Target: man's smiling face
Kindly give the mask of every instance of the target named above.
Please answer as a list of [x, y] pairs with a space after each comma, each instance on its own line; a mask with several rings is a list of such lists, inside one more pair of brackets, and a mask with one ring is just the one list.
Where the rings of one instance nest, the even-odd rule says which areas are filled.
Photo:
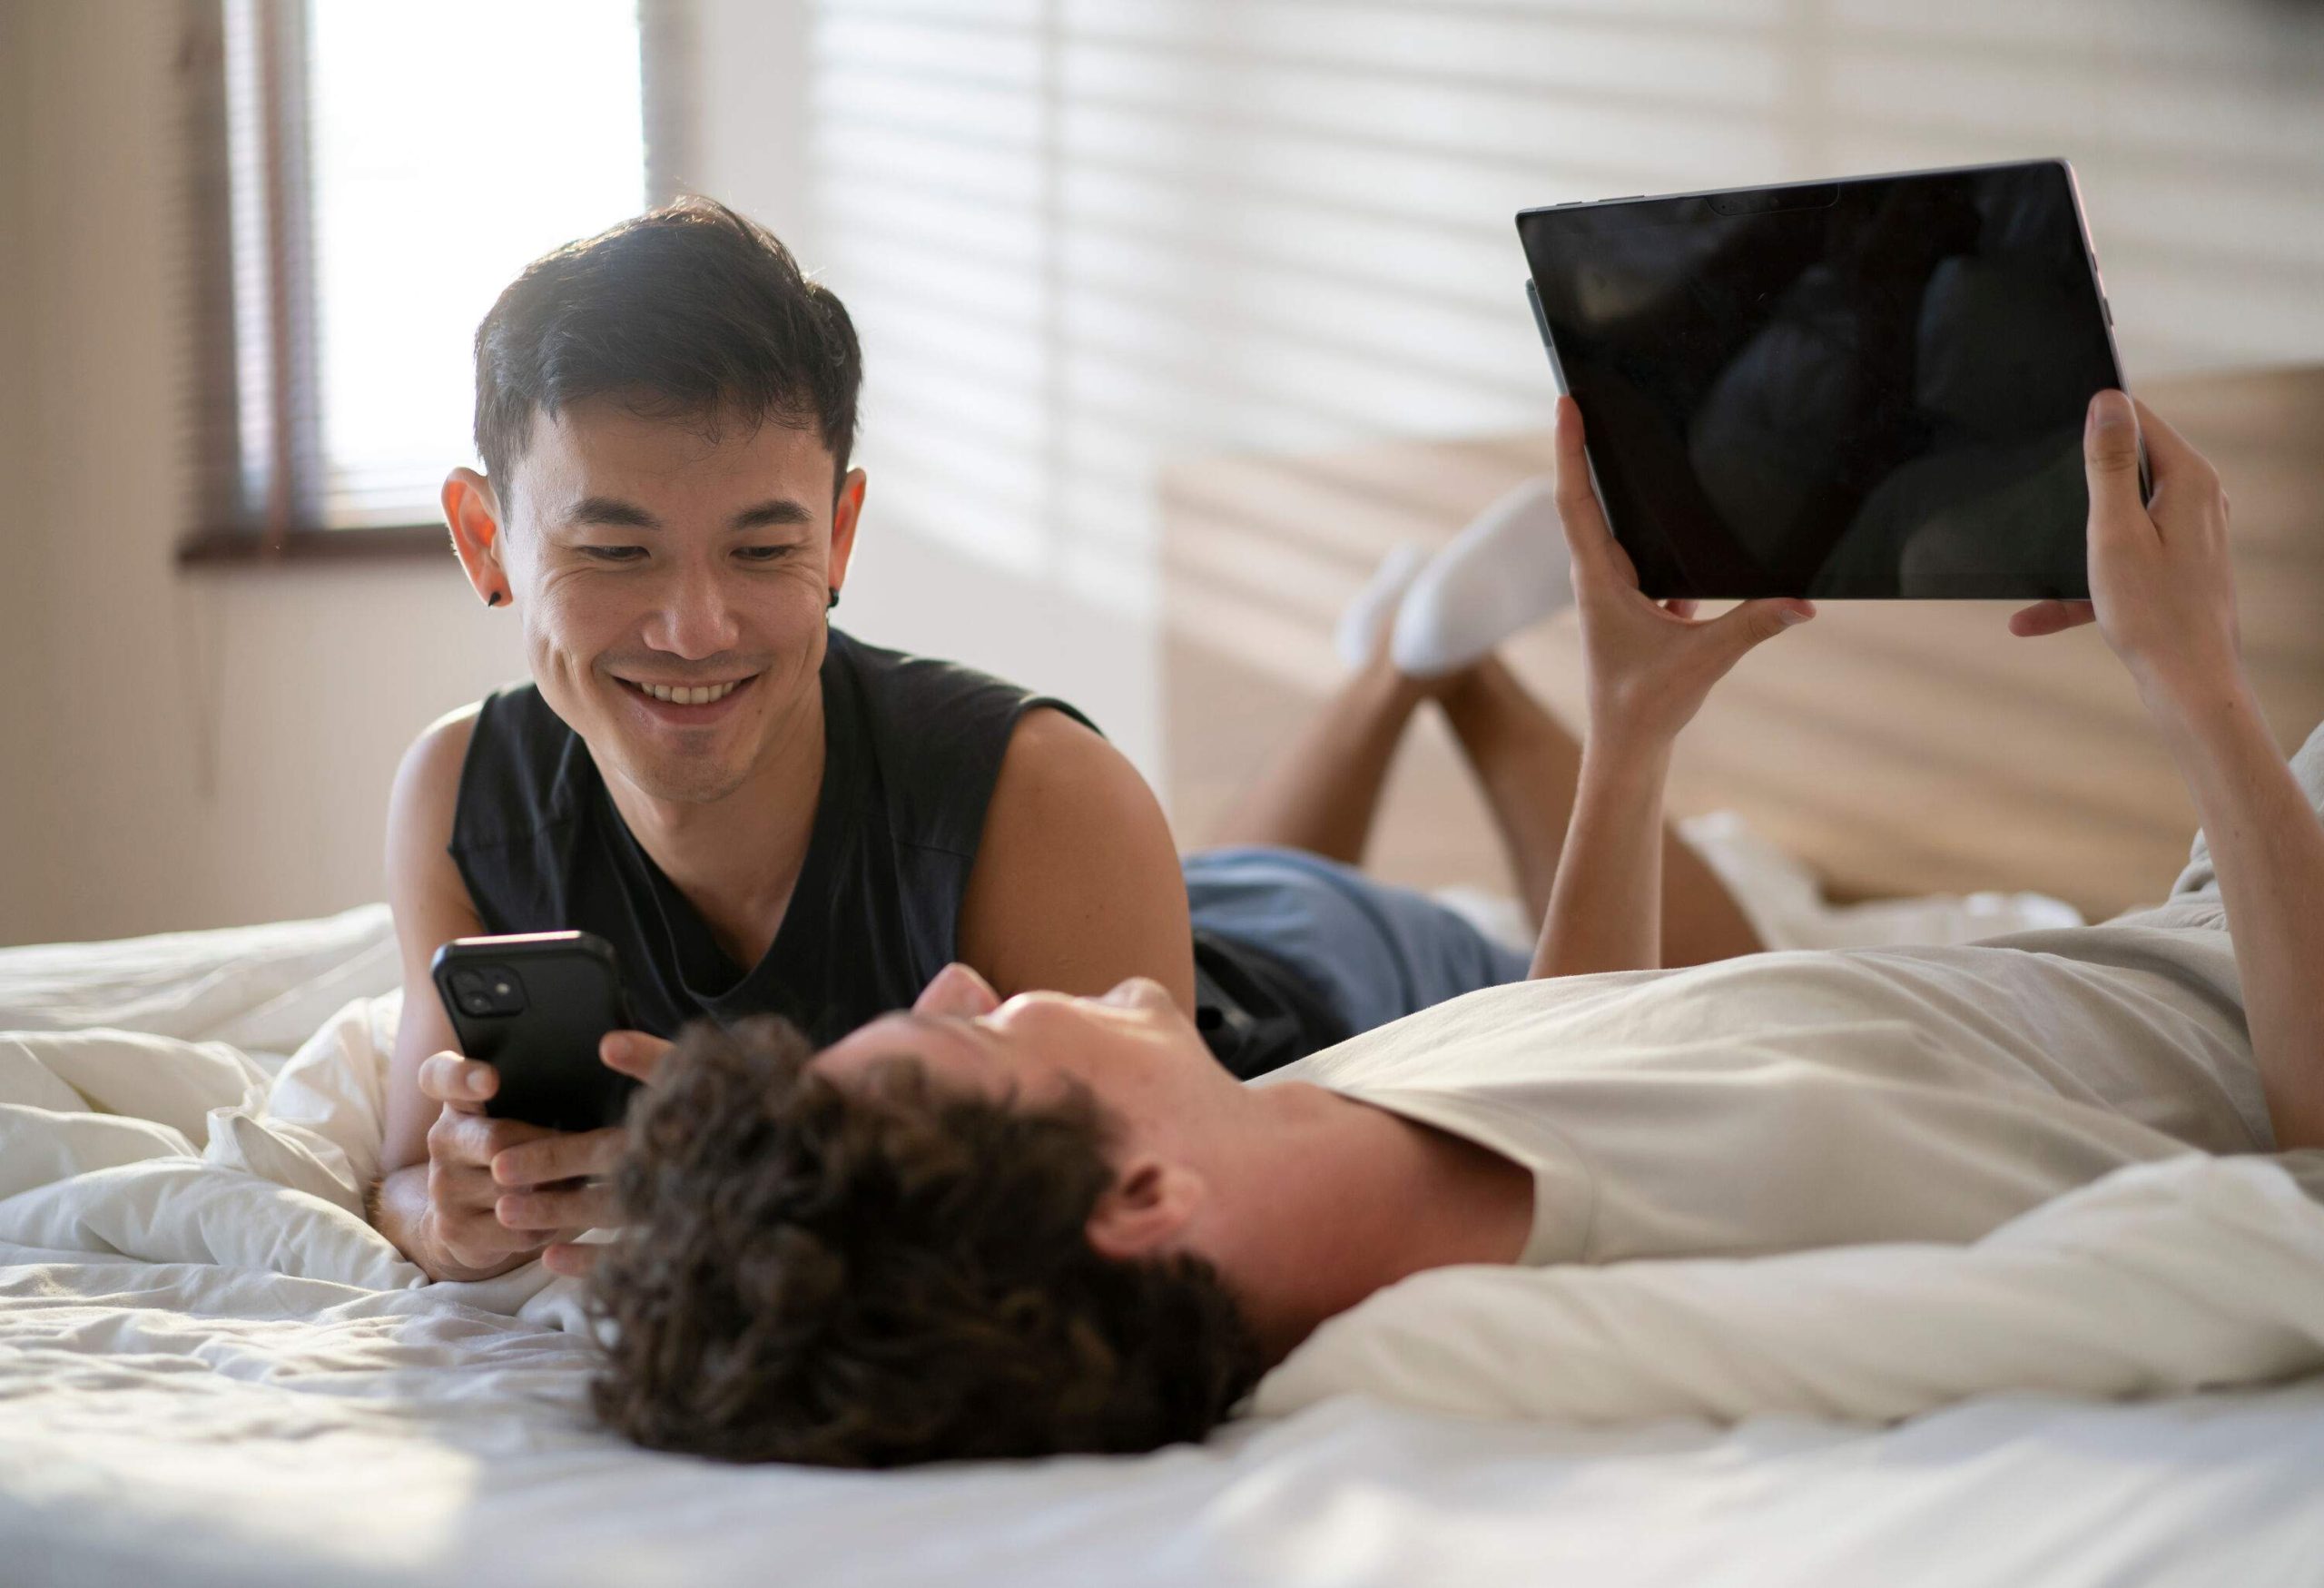
[[530, 441], [515, 465], [497, 547], [525, 631], [532, 675], [550, 705], [589, 745], [602, 770], [656, 801], [713, 803], [740, 789], [804, 720], [826, 647], [826, 603], [843, 579], [863, 487], [861, 471], [849, 474], [834, 502], [832, 457], [813, 429], [724, 419], [643, 418], [616, 399], [595, 399], [535, 416]]

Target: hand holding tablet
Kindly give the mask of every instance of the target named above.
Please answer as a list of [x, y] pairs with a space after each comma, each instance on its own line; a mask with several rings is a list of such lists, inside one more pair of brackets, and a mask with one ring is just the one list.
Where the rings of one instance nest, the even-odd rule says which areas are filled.
[[1569, 550], [1586, 658], [1589, 755], [1638, 753], [1660, 755], [1696, 715], [1714, 686], [1752, 648], [1815, 616], [1814, 603], [1799, 599], [1748, 600], [1712, 619], [1700, 619], [1691, 597], [1658, 602], [1641, 592], [1636, 567], [1611, 531], [1590, 490], [1583, 416], [1571, 397], [1559, 399], [1556, 424], [1558, 506]]
[[[2132, 675], [2151, 709], [2206, 708], [2243, 685], [2239, 625], [2228, 540], [2229, 500], [2215, 469], [2163, 419], [2120, 392], [2106, 392], [2093, 400], [2086, 423], [2085, 453], [2092, 506], [2089, 521], [2090, 601], [2043, 601], [2013, 616], [2010, 626], [2019, 636], [2044, 636], [2096, 620], [2108, 645]], [[2142, 461], [2152, 459], [2153, 490], [2145, 492]]]

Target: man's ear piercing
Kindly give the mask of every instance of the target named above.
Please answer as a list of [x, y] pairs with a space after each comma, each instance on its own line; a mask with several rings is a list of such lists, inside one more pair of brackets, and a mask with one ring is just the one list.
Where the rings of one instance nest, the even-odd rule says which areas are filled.
[[830, 589], [828, 593], [827, 610], [835, 609], [840, 603], [841, 594], [838, 588], [834, 587]]
[[486, 597], [487, 606], [496, 607], [506, 598], [503, 593], [497, 590], [494, 590]]

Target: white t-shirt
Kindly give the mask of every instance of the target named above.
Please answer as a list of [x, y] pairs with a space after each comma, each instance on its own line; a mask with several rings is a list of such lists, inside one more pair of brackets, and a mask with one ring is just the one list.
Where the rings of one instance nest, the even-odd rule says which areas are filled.
[[1536, 1181], [1535, 1223], [1521, 1261], [1530, 1264], [1771, 1251], [1885, 1240], [1970, 1241], [2034, 1205], [2125, 1164], [2183, 1153], [2268, 1150], [2273, 1144], [2244, 1022], [2230, 942], [2224, 932], [2112, 925], [2016, 935], [1970, 947], [1765, 953], [1686, 970], [1616, 973], [1495, 986], [1423, 1011], [1259, 1078], [1254, 1085], [1307, 1080], [1471, 1139], [1530, 1169]]

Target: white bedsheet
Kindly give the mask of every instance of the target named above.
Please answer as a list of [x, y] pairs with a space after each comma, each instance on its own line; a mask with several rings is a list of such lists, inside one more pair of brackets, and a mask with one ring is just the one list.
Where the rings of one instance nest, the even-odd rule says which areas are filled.
[[[377, 1136], [377, 1060], [392, 1013], [394, 973], [382, 912], [332, 921], [124, 944], [0, 952], [0, 1029], [137, 1025], [146, 1033], [0, 1040], [0, 1581], [94, 1583], [1115, 1583], [2297, 1582], [2324, 1580], [2324, 1385], [2112, 1404], [2005, 1394], [1932, 1412], [1894, 1427], [1752, 1411], [1757, 1406], [1905, 1413], [1977, 1387], [1949, 1380], [1888, 1402], [1829, 1400], [1832, 1383], [1896, 1386], [1912, 1354], [1882, 1353], [1897, 1317], [1851, 1335], [1844, 1311], [1798, 1309], [1844, 1370], [1818, 1378], [1812, 1351], [1768, 1379], [1768, 1358], [1671, 1374], [1672, 1337], [1637, 1351], [1601, 1333], [1584, 1396], [1506, 1401], [1514, 1366], [1545, 1385], [1575, 1382], [1580, 1336], [1544, 1327], [1533, 1358], [1504, 1338], [1460, 1374], [1364, 1381], [1421, 1402], [1461, 1382], [1488, 1407], [1618, 1420], [1615, 1428], [1452, 1417], [1309, 1386], [1298, 1415], [1237, 1425], [1198, 1451], [881, 1475], [731, 1468], [634, 1451], [589, 1426], [581, 1406], [588, 1356], [569, 1290], [532, 1270], [478, 1287], [427, 1287], [351, 1210]], [[2316, 1275], [2282, 1269], [2285, 1297], [2237, 1371], [2298, 1360]], [[1892, 1308], [1915, 1292], [1980, 1327], [1942, 1270], [1975, 1251], [1896, 1249], [1866, 1262], [1919, 1264], [1918, 1279], [1871, 1287]], [[1410, 1325], [1414, 1282], [1342, 1336]], [[2201, 1219], [2202, 1199], [2158, 1195], [2133, 1185], [2148, 1216]], [[2242, 1175], [2235, 1183], [2295, 1234], [2301, 1213]], [[1704, 1318], [1734, 1312], [1734, 1296], [1676, 1284]], [[1499, 1292], [1482, 1302], [1504, 1328], [1529, 1315]], [[2054, 1311], [2036, 1334], [2080, 1361]], [[2092, 1261], [2088, 1226], [2052, 1255]], [[1827, 1399], [1785, 1400], [1782, 1383], [1821, 1383]], [[1652, 1390], [1611, 1390], [1610, 1362]], [[2271, 1284], [2227, 1285], [2247, 1309]], [[315, 1036], [287, 1066], [272, 1060], [305, 1031]], [[1986, 1275], [2004, 1301], [2023, 1287]]]

